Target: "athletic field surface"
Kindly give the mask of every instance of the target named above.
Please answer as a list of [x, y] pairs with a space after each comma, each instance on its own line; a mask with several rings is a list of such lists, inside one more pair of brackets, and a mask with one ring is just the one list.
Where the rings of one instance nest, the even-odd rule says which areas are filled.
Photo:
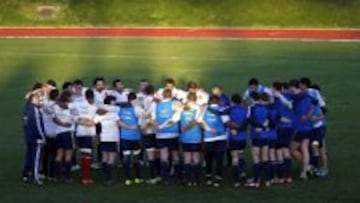
[[[259, 37], [273, 40], [256, 40], [256, 37], [239, 37], [218, 35], [210, 37], [190, 36], [186, 38], [176, 34], [161, 36], [122, 35], [100, 34], [96, 31], [97, 36], [90, 32], [71, 34], [68, 28], [54, 29], [63, 31], [69, 34], [49, 34], [41, 29], [17, 28], [0, 28], [0, 118], [1, 128], [0, 159], [1, 163], [0, 176], [0, 203], [15, 202], [87, 203], [98, 202], [154, 202], [158, 203], [197, 202], [215, 203], [224, 202], [356, 202], [360, 201], [359, 187], [360, 175], [358, 156], [360, 139], [357, 120], [360, 113], [359, 98], [360, 85], [358, 81], [360, 74], [360, 47], [358, 31], [333, 31], [345, 33], [346, 37], [284, 37], [277, 41], [274, 36], [268, 37]], [[208, 188], [204, 186], [195, 188], [173, 185], [169, 186], [157, 185], [137, 185], [126, 187], [123, 183], [121, 168], [116, 169], [116, 185], [109, 187], [103, 187], [101, 171], [94, 171], [95, 184], [86, 187], [80, 184], [78, 171], [74, 173], [74, 183], [69, 185], [53, 183], [46, 183], [40, 186], [21, 183], [21, 174], [24, 151], [23, 134], [21, 124], [24, 95], [35, 81], [45, 81], [51, 78], [61, 83], [79, 78], [85, 81], [88, 86], [95, 76], [103, 76], [110, 82], [116, 78], [121, 78], [127, 86], [136, 89], [140, 79], [147, 78], [159, 87], [164, 78], [172, 77], [177, 80], [178, 86], [183, 87], [188, 80], [195, 80], [208, 90], [215, 83], [222, 84], [227, 94], [243, 91], [246, 87], [248, 79], [255, 76], [264, 84], [271, 85], [272, 80], [285, 80], [307, 76], [320, 85], [328, 105], [328, 131], [327, 135], [329, 155], [330, 176], [324, 179], [298, 180], [299, 164], [294, 165], [295, 183], [287, 185], [276, 185], [272, 187], [256, 190], [243, 188], [233, 189], [230, 180], [230, 170], [226, 172], [226, 182], [219, 188]], [[251, 163], [247, 147], [248, 171], [251, 175]], [[331, 41], [340, 39], [346, 41]]]

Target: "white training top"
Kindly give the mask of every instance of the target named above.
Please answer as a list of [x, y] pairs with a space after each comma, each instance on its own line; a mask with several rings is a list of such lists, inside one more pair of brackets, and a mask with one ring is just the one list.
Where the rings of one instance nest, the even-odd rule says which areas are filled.
[[144, 133], [147, 134], [154, 134], [155, 132], [154, 128], [150, 125], [151, 123], [151, 119], [152, 111], [155, 107], [156, 103], [154, 101], [154, 97], [152, 96], [145, 96], [142, 100], [141, 106], [143, 107], [143, 115], [144, 115], [140, 120], [140, 124], [142, 129], [144, 129]]
[[[175, 87], [172, 90], [172, 98], [173, 98], [183, 103], [184, 103], [185, 100], [187, 95], [186, 91], [182, 90], [183, 89], [179, 89]], [[163, 99], [163, 94], [162, 96], [164, 89], [165, 88], [161, 88], [156, 92], [155, 97], [161, 100]]]
[[[81, 101], [83, 102], [79, 102], [75, 103], [75, 107], [79, 115], [78, 116], [78, 120], [81, 119], [86, 119], [94, 121], [94, 120], [96, 116], [97, 108], [95, 104], [91, 104], [87, 101]], [[90, 127], [78, 124], [76, 130], [76, 136], [78, 137], [95, 136], [96, 134], [96, 130], [95, 126], [92, 126]]]
[[75, 122], [76, 118], [75, 117], [72, 113], [71, 107], [67, 108], [69, 109], [65, 109], [61, 108], [58, 104], [55, 104], [54, 109], [54, 116], [62, 122], [65, 123], [69, 123], [73, 124], [69, 127], [66, 127], [58, 125], [56, 125], [55, 131], [56, 129], [56, 134], [58, 134], [66, 132], [73, 132], [75, 128]]
[[103, 103], [104, 105], [104, 100], [109, 94], [110, 96], [110, 91], [105, 89], [104, 90], [100, 92], [94, 89], [93, 88], [94, 96], [95, 104], [98, 106], [102, 105]]
[[118, 127], [117, 121], [121, 120], [120, 119], [118, 116], [118, 111], [121, 109], [118, 107], [116, 108], [119, 110], [115, 111], [110, 111], [103, 115], [96, 115], [95, 119], [95, 123], [100, 123], [102, 127], [101, 130], [102, 128], [100, 135], [100, 141], [103, 142], [119, 142], [120, 136], [119, 125]]
[[118, 104], [123, 103], [127, 103], [128, 101], [128, 97], [129, 91], [125, 89], [126, 90], [124, 90], [121, 92], [120, 92], [116, 90], [111, 90], [109, 91], [110, 95], [114, 96], [116, 99], [116, 103]]
[[43, 115], [43, 121], [45, 133], [46, 137], [52, 138], [56, 137], [56, 125], [53, 120], [53, 119], [55, 115], [55, 109], [54, 109], [56, 104], [54, 101], [46, 100], [45, 101], [44, 105], [42, 109]]

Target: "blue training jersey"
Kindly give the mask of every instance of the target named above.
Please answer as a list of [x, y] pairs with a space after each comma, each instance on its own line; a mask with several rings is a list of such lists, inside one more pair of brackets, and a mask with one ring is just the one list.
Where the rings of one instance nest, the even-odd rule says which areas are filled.
[[276, 140], [277, 138], [277, 131], [276, 133], [277, 126], [277, 122], [279, 115], [279, 113], [275, 107], [275, 105], [273, 104], [271, 104], [266, 107], [268, 107], [269, 115], [269, 126], [268, 137], [269, 140]]
[[240, 105], [235, 105], [237, 106], [232, 106], [228, 109], [228, 113], [230, 118], [230, 121], [240, 126], [240, 129], [228, 129], [228, 134], [229, 140], [242, 141], [246, 140], [247, 136], [247, 128], [248, 124], [247, 117], [247, 109]]
[[[175, 112], [173, 108], [173, 100], [166, 100], [159, 102], [156, 106], [156, 122], [157, 122], [159, 126], [163, 124], [168, 120], [172, 118]], [[157, 133], [179, 133], [178, 123], [175, 123], [170, 126], [162, 129], [157, 130]]]
[[[129, 104], [130, 105], [125, 106], [121, 108], [118, 114], [121, 122], [125, 123], [126, 125], [131, 126], [138, 125], [138, 118], [135, 111], [134, 107]], [[121, 128], [120, 131], [120, 137], [121, 139], [130, 140], [140, 140], [141, 136], [140, 130], [139, 128], [135, 130], [131, 130], [123, 128]]]
[[209, 128], [217, 130], [217, 134], [213, 134], [205, 130], [204, 135], [204, 140], [205, 142], [210, 141], [221, 140], [225, 140], [226, 136], [225, 127], [221, 117], [223, 114], [223, 109], [222, 107], [217, 105], [215, 106], [210, 105], [205, 111], [203, 116], [203, 120], [206, 126], [207, 125]]
[[[293, 110], [288, 107], [282, 103], [280, 99], [275, 97], [274, 101], [274, 105], [278, 113], [277, 122], [276, 121], [277, 128], [294, 128], [294, 114]], [[290, 99], [290, 95], [288, 94], [284, 94], [284, 97], [288, 99]]]
[[[180, 142], [183, 143], [201, 143], [202, 141], [202, 139], [201, 128], [199, 124], [196, 125], [186, 131], [181, 133], [180, 138]], [[200, 110], [198, 107], [198, 109], [194, 108], [190, 108], [190, 109], [183, 110], [180, 117], [180, 124], [182, 128], [187, 126], [198, 118], [196, 118]]]
[[[316, 128], [324, 127], [326, 124], [325, 118], [323, 118], [317, 121], [313, 121], [313, 127]], [[320, 117], [318, 116], [322, 116], [324, 115], [320, 106], [321, 105], [315, 105], [314, 107], [313, 116]]]
[[249, 119], [250, 125], [250, 134], [252, 139], [267, 139], [268, 137], [268, 126], [264, 125], [269, 122], [269, 113], [268, 109], [265, 105], [261, 104], [254, 104], [254, 105], [250, 107], [250, 115]]
[[313, 125], [311, 119], [312, 118], [305, 119], [307, 120], [302, 120], [302, 116], [307, 116], [312, 108], [316, 105], [316, 102], [312, 97], [305, 93], [301, 93], [297, 95], [293, 95], [294, 101], [293, 105], [294, 107], [294, 118], [295, 129], [298, 131], [303, 132], [307, 132], [312, 130], [313, 129]]

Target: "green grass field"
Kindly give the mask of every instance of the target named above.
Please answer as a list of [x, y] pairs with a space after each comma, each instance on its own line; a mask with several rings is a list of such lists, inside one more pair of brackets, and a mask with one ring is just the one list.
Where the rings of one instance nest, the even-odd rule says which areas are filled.
[[[360, 202], [359, 188], [360, 174], [358, 156], [360, 142], [357, 119], [360, 112], [359, 101], [360, 84], [358, 80], [360, 75], [360, 43], [330, 42], [269, 41], [227, 40], [140, 39], [0, 39], [0, 121], [1, 125], [0, 160], [0, 202], [35, 202], [76, 202], [80, 203], [97, 202], [167, 202], [171, 203], [182, 202], [302, 202]], [[55, 184], [47, 184], [43, 186], [26, 185], [20, 181], [24, 149], [21, 121], [21, 114], [25, 93], [35, 81], [44, 81], [51, 78], [61, 82], [78, 78], [90, 82], [92, 78], [101, 74], [109, 80], [119, 77], [123, 79], [128, 86], [135, 87], [140, 78], [149, 78], [158, 85], [163, 78], [170, 76], [176, 78], [181, 86], [190, 79], [196, 80], [207, 89], [215, 83], [222, 83], [227, 93], [238, 92], [245, 89], [248, 77], [257, 76], [266, 84], [271, 84], [272, 79], [287, 80], [295, 77], [308, 76], [321, 85], [328, 104], [328, 145], [330, 156], [330, 168], [331, 174], [330, 178], [305, 182], [297, 181], [291, 185], [283, 185], [259, 190], [233, 189], [229, 183], [218, 189], [201, 187], [197, 188], [187, 188], [180, 186], [165, 187], [160, 185], [154, 186], [145, 185], [126, 187], [120, 182], [109, 188], [104, 187], [99, 183], [85, 188], [77, 182], [71, 185]], [[101, 182], [100, 172], [96, 172], [96, 181]], [[122, 181], [119, 168], [117, 172], [117, 181]]]
[[[258, 27], [312, 27], [349, 28], [360, 27], [360, 2], [355, 0], [243, 0], [130, 0], [42, 0], [2, 0], [0, 4], [0, 25], [5, 26], [101, 26], [193, 26]], [[44, 5], [57, 6], [59, 10], [56, 15], [50, 18], [41, 17], [37, 11], [38, 7]]]

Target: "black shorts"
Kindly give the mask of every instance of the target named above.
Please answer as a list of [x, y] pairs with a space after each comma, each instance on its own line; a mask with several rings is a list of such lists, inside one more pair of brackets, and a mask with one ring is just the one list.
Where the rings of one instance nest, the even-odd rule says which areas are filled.
[[132, 150], [130, 151], [140, 150], [140, 141], [138, 140], [129, 140], [121, 139], [120, 142], [120, 147], [122, 151], [127, 151]]
[[92, 149], [93, 147], [93, 137], [87, 136], [88, 137], [83, 136], [85, 137], [78, 137], [76, 138], [78, 147], [80, 148], [78, 149]]
[[269, 139], [268, 141], [268, 145], [270, 149], [276, 149], [277, 147], [278, 140], [276, 139]]
[[241, 150], [241, 151], [245, 149], [246, 145], [246, 140], [241, 141], [231, 140], [229, 142], [229, 146], [228, 148], [230, 151]]
[[182, 151], [185, 152], [200, 152], [201, 150], [201, 143], [182, 143]]
[[159, 149], [167, 148], [170, 151], [178, 151], [179, 149], [179, 143], [178, 138], [171, 138], [167, 139], [156, 139], [156, 148]]
[[312, 131], [306, 131], [308, 132], [302, 131], [297, 131], [295, 135], [294, 140], [296, 142], [301, 142], [306, 139], [310, 139], [312, 135]]
[[320, 128], [315, 128], [312, 130], [312, 134], [310, 139], [310, 143], [314, 143], [312, 142], [317, 141], [319, 144], [320, 149], [323, 146], [323, 142], [325, 138], [325, 127], [318, 127]]
[[156, 135], [154, 134], [146, 134], [148, 135], [143, 135], [143, 145], [145, 149], [151, 149], [156, 148]]
[[57, 135], [55, 139], [57, 149], [73, 150], [74, 148], [74, 141], [73, 134], [70, 132], [66, 132], [58, 134]]
[[118, 143], [116, 142], [102, 142], [100, 143], [101, 149], [101, 151], [104, 152], [118, 152]]
[[226, 151], [226, 141], [224, 140], [219, 140], [221, 141], [205, 142], [205, 151], [208, 152], [222, 152]]
[[269, 140], [267, 139], [263, 139], [257, 138], [259, 139], [252, 139], [252, 147], [261, 147], [268, 146], [269, 142], [268, 144]]
[[294, 133], [294, 129], [292, 128], [279, 128], [277, 131], [278, 137], [277, 148], [289, 147], [292, 139], [293, 139]]

